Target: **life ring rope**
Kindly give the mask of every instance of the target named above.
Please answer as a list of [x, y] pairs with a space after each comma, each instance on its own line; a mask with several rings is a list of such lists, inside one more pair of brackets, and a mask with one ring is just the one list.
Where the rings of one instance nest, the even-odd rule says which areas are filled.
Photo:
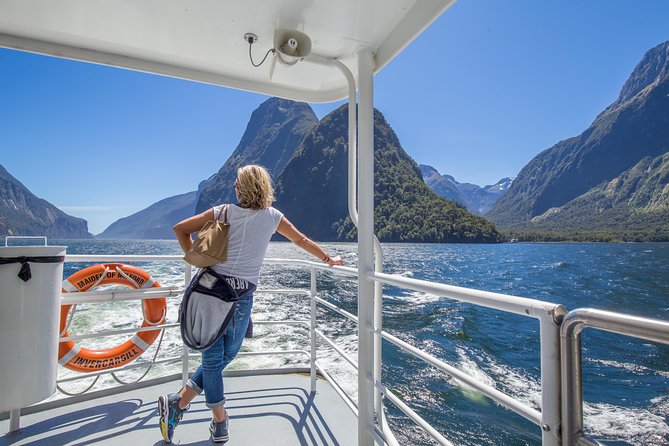
[[157, 356], [162, 344], [164, 335], [164, 329], [161, 333], [159, 341], [155, 352], [152, 360], [145, 372], [141, 376], [135, 380], [131, 382], [126, 382], [120, 379], [116, 374], [117, 373], [112, 372], [111, 375], [115, 381], [122, 385], [127, 385], [136, 383], [142, 380], [149, 372], [152, 368], [156, 360]]
[[109, 267], [105, 265], [105, 270], [95, 284], [90, 287], [89, 289], [92, 289], [98, 286], [104, 279], [109, 271]]
[[167, 308], [164, 308], [161, 316], [159, 320], [155, 322], [150, 321], [146, 314], [146, 312], [144, 306], [142, 306], [143, 318], [144, 322], [148, 325], [151, 326], [155, 326], [159, 325], [163, 323], [166, 317], [167, 313]]
[[64, 328], [61, 332], [59, 336], [62, 337], [66, 336], [67, 333], [72, 322], [77, 308], [77, 304], [73, 304], [69, 310], [68, 311], [68, 318], [67, 320]]
[[[78, 346], [74, 341], [63, 340], [59, 345], [59, 363], [70, 369], [83, 372], [90, 372], [119, 367], [135, 360], [150, 347], [159, 335], [161, 340], [156, 351], [156, 356], [163, 338], [163, 331], [160, 327], [154, 330], [139, 331], [121, 345], [105, 350], [93, 350]], [[62, 292], [80, 292], [92, 290], [96, 287], [110, 284], [121, 285], [136, 289], [160, 288], [160, 284], [149, 274], [140, 268], [121, 264], [100, 264], [83, 269], [71, 275], [63, 281]], [[164, 297], [143, 299], [141, 303], [143, 319], [141, 328], [158, 326], [164, 323], [167, 313], [166, 301]], [[76, 304], [61, 306], [60, 337], [68, 337], [67, 331], [70, 327], [76, 311]]]
[[118, 266], [114, 269], [118, 272], [118, 274], [124, 278], [134, 286], [134, 288], [139, 289], [140, 285], [133, 279], [128, 275], [124, 273], [122, 269]]
[[81, 395], [87, 392], [96, 384], [99, 379], [101, 375], [98, 375], [88, 387], [82, 391], [78, 392], [70, 392], [63, 389], [60, 385], [61, 384], [57, 384], [57, 389], [62, 393], [67, 396], [76, 396]]

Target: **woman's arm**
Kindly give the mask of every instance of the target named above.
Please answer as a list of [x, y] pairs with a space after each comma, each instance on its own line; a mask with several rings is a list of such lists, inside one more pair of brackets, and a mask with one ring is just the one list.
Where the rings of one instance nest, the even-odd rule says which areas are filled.
[[289, 220], [284, 217], [282, 217], [277, 229], [279, 233], [287, 238], [292, 242], [309, 253], [317, 257], [322, 261], [331, 265], [343, 265], [344, 263], [340, 257], [331, 258], [322, 248], [299, 231]]
[[180, 246], [185, 254], [192, 248], [192, 243], [191, 234], [200, 230], [208, 220], [214, 220], [214, 214], [213, 209], [209, 209], [199, 214], [186, 219], [176, 224], [173, 228]]

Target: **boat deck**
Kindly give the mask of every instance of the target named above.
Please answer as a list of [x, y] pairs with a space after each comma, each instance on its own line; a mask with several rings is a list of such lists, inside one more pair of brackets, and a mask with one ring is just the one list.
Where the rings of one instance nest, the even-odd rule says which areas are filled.
[[[226, 377], [226, 408], [230, 417], [230, 438], [226, 446], [245, 445], [351, 445], [357, 443], [357, 419], [326, 380], [318, 379], [316, 395], [310, 394], [310, 380], [308, 375], [293, 373]], [[43, 410], [32, 412], [40, 407], [26, 409], [22, 412], [20, 432], [8, 434], [9, 421], [4, 413], [0, 424], [0, 445], [164, 445], [158, 426], [157, 397], [161, 394], [174, 392], [181, 387], [181, 379], [172, 379], [167, 382], [120, 389], [120, 392], [101, 391], [82, 397], [74, 398], [74, 402], [56, 401], [42, 405]], [[194, 401], [175, 432], [173, 443], [184, 445], [211, 445], [208, 429], [212, 414], [205, 405], [204, 396], [199, 396]]]

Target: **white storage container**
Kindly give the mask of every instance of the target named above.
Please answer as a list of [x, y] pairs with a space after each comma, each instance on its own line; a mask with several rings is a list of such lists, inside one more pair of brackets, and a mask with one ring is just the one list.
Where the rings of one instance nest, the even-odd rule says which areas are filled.
[[[51, 396], [56, 391], [57, 359], [58, 348], [61, 286], [63, 278], [63, 262], [66, 250], [65, 246], [14, 246], [0, 248], [0, 313], [0, 413], [26, 407]], [[31, 277], [27, 282], [17, 276], [25, 264], [29, 265]], [[25, 256], [23, 264], [18, 260]]]

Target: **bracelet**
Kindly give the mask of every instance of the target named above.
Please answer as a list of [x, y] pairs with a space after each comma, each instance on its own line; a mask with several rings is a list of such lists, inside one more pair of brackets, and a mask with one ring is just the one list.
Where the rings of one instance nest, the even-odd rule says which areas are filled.
[[327, 263], [331, 260], [330, 256], [326, 254], [322, 259], [323, 262]]

